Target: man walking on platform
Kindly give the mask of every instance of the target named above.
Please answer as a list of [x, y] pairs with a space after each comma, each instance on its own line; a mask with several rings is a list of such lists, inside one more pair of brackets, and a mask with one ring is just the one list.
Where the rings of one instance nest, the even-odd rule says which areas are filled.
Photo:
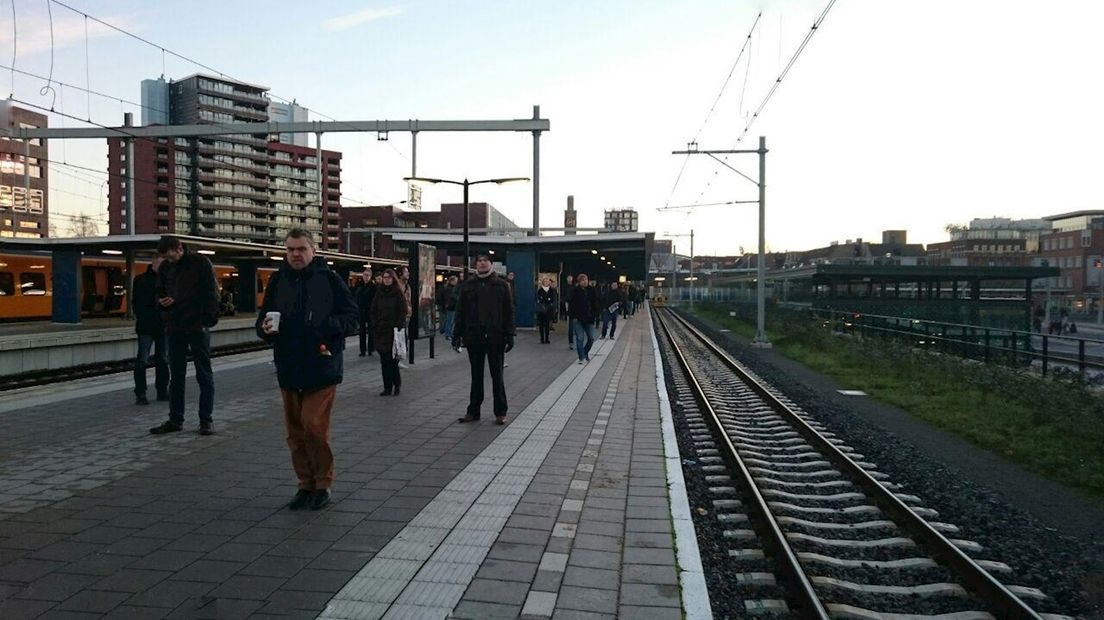
[[457, 313], [452, 344], [456, 349], [462, 344], [467, 347], [471, 371], [470, 401], [465, 416], [458, 419], [461, 424], [480, 420], [480, 408], [484, 399], [483, 375], [485, 362], [489, 366], [493, 388], [493, 408], [497, 425], [506, 424], [507, 403], [503, 377], [504, 354], [513, 348], [515, 335], [514, 310], [509, 287], [505, 281], [493, 272], [490, 254], [478, 254], [476, 261], [476, 274], [460, 285]]
[[157, 273], [163, 260], [158, 254], [145, 272], [135, 278], [133, 286], [133, 308], [136, 320], [135, 327], [138, 346], [135, 360], [134, 373], [136, 405], [148, 405], [146, 371], [152, 348], [155, 365], [155, 378], [156, 400], [161, 401], [169, 401], [169, 371], [167, 353], [167, 345], [162, 318], [157, 299]]
[[374, 348], [372, 328], [370, 324], [371, 306], [376, 290], [376, 286], [373, 280], [373, 273], [371, 267], [365, 267], [361, 282], [354, 291], [354, 295], [358, 308], [359, 350], [359, 356], [371, 355]]
[[578, 357], [578, 364], [590, 361], [589, 353], [596, 339], [595, 321], [597, 314], [598, 306], [593, 288], [589, 286], [589, 277], [581, 272], [576, 279], [576, 285], [572, 291], [569, 303], [569, 311], [572, 322], [573, 333], [575, 337], [575, 347]]
[[293, 511], [307, 507], [316, 511], [329, 503], [334, 476], [334, 459], [330, 444], [330, 422], [337, 386], [343, 380], [343, 356], [346, 336], [354, 331], [358, 318], [358, 309], [344, 280], [328, 268], [324, 258], [315, 256], [314, 239], [308, 231], [294, 227], [285, 238], [286, 261], [271, 278], [256, 323], [257, 333], [265, 340], [273, 343], [278, 382], [283, 400], [285, 425], [293, 466], [299, 480], [297, 493], [288, 505]]
[[187, 354], [191, 353], [200, 390], [199, 407], [200, 435], [214, 434], [213, 421], [214, 385], [210, 356], [210, 328], [216, 324], [219, 316], [220, 302], [213, 266], [207, 258], [199, 254], [186, 253], [181, 241], [174, 237], [162, 237], [158, 245], [158, 252], [164, 261], [158, 271], [158, 303], [162, 310], [168, 343], [170, 372], [169, 399], [170, 405], [169, 420], [149, 430], [151, 434], [159, 435], [182, 430], [184, 418]]
[[574, 289], [573, 276], [567, 274], [566, 279], [566, 283], [560, 297], [564, 316], [567, 320], [567, 337], [569, 344], [569, 349], [574, 349], [574, 332], [573, 325], [574, 321], [571, 317], [570, 310], [570, 300], [572, 297]]

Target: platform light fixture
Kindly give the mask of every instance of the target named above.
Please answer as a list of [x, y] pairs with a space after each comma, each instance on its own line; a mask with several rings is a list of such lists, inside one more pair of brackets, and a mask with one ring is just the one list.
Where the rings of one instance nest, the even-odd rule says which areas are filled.
[[269, 256], [269, 259], [275, 261], [283, 261], [285, 257], [277, 256]]
[[217, 253], [213, 250], [202, 249], [197, 251], [198, 254], [209, 255], [214, 255]]
[[594, 249], [591, 250], [592, 255], [597, 255], [599, 254], [598, 250]]
[[124, 253], [120, 250], [105, 249], [105, 250], [100, 251], [104, 254], [109, 255], [121, 255]]
[[464, 278], [468, 276], [471, 266], [471, 258], [469, 242], [469, 213], [470, 205], [468, 195], [468, 188], [472, 185], [491, 183], [502, 185], [510, 183], [531, 181], [529, 177], [507, 177], [470, 181], [466, 178], [462, 181], [449, 180], [445, 179], [412, 176], [402, 178], [406, 182], [412, 184], [438, 184], [442, 183], [463, 186], [464, 220], [463, 233], [464, 255]]

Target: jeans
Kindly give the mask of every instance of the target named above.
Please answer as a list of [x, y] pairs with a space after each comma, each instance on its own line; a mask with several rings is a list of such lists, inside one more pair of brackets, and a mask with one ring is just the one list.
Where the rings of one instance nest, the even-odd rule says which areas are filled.
[[214, 395], [213, 373], [210, 358], [210, 335], [207, 329], [195, 331], [175, 332], [168, 335], [170, 366], [170, 404], [169, 421], [180, 426], [184, 422], [185, 386], [187, 367], [187, 355], [190, 350], [196, 372], [196, 379], [200, 389], [199, 408], [199, 418], [201, 422], [212, 422]]
[[579, 360], [589, 360], [589, 352], [596, 339], [596, 329], [594, 325], [589, 323], [584, 323], [577, 320], [573, 320], [572, 325], [575, 338], [575, 347]]
[[476, 418], [480, 418], [480, 409], [484, 399], [484, 360], [489, 367], [492, 381], [493, 399], [493, 410], [496, 417], [505, 416], [508, 408], [503, 377], [504, 352], [505, 342], [492, 340], [482, 342], [472, 342], [467, 348], [471, 370], [471, 378], [470, 399], [466, 415]]
[[445, 311], [442, 332], [446, 340], [447, 341], [451, 342], [453, 335], [453, 329], [455, 321], [456, 311], [454, 310]]
[[384, 391], [390, 393], [395, 388], [401, 388], [402, 383], [399, 368], [399, 359], [396, 358], [390, 350], [386, 352], [380, 352], [381, 371], [382, 375]]
[[135, 360], [134, 375], [135, 392], [136, 396], [145, 396], [147, 389], [146, 371], [150, 358], [151, 348], [153, 351], [153, 357], [155, 364], [155, 385], [156, 393], [159, 398], [168, 393], [169, 373], [166, 336], [162, 335], [156, 336], [152, 335], [138, 334], [138, 347]]
[[575, 321], [569, 317], [567, 319], [568, 326], [567, 333], [567, 337], [569, 344], [569, 348], [574, 348], [574, 338], [575, 340], [574, 327]]
[[611, 312], [604, 310], [602, 318], [602, 329], [601, 336], [605, 339], [608, 329], [608, 334], [611, 339], [615, 336], [616, 326], [618, 315], [616, 312]]
[[359, 350], [361, 354], [364, 354], [373, 350], [374, 350], [373, 333], [370, 322], [366, 320], [359, 320]]

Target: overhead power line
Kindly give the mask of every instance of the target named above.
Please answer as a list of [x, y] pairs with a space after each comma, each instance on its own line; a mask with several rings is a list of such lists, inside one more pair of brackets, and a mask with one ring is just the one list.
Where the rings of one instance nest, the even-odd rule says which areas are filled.
[[[754, 123], [758, 118], [800, 56], [835, 4], [836, 0], [830, 0], [817, 18], [772, 85], [770, 89], [760, 103], [731, 148], [735, 149], [748, 133]], [[698, 196], [699, 202], [711, 185], [713, 180], [717, 176], [716, 171]], [[727, 162], [729, 156], [727, 154], [722, 160]]]

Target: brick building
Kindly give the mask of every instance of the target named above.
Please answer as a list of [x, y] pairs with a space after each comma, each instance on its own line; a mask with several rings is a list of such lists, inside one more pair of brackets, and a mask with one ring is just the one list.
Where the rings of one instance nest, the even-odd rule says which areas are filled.
[[[44, 238], [49, 236], [48, 215], [48, 147], [41, 139], [31, 139], [27, 145], [22, 140], [0, 137], [0, 237]], [[18, 107], [7, 101], [0, 101], [0, 125], [6, 129], [47, 127], [47, 116]]]
[[1040, 236], [1040, 249], [1036, 262], [1061, 269], [1061, 274], [1042, 283], [1050, 287], [1051, 291], [1064, 297], [1065, 301], [1078, 309], [1093, 307], [1101, 295], [1101, 281], [1104, 276], [1104, 267], [1096, 267], [1097, 262], [1104, 256], [1104, 210], [1084, 210], [1045, 217], [1052, 227], [1051, 231]]

